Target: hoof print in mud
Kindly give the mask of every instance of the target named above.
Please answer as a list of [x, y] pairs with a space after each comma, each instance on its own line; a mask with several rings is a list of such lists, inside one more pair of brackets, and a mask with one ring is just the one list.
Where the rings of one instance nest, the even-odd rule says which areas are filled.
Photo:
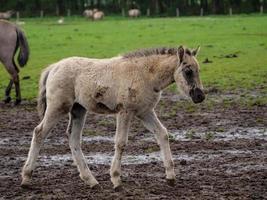
[[166, 179], [167, 184], [172, 187], [175, 186], [175, 179]]

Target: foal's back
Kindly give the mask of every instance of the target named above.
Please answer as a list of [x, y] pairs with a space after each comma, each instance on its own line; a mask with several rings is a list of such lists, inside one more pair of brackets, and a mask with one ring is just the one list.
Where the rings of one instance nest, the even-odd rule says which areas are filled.
[[[132, 62], [121, 57], [116, 57], [108, 59], [92, 59], [77, 57], [73, 57], [64, 59], [57, 63], [51, 65], [49, 75], [47, 81], [47, 96], [52, 99], [59, 99], [62, 101], [67, 101], [69, 105], [76, 101], [89, 110], [99, 113], [115, 113], [119, 111], [118, 109], [122, 107], [126, 108], [139, 109], [139, 107], [147, 107], [142, 103], [146, 103], [150, 106], [155, 103], [147, 100], [152, 98], [153, 101], [157, 101], [159, 95], [149, 94], [149, 85], [144, 77], [145, 75], [143, 67], [140, 63]], [[147, 102], [143, 102], [145, 98]]]

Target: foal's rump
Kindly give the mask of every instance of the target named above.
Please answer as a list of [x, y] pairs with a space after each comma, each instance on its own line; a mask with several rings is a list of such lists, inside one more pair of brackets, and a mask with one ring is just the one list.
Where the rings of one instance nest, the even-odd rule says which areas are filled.
[[79, 99], [79, 91], [76, 94], [76, 90], [83, 90], [84, 88], [88, 88], [90, 90], [90, 86], [91, 81], [86, 81], [86, 83], [82, 82], [83, 83], [78, 83], [79, 75], [81, 74], [85, 74], [85, 76], [88, 76], [88, 79], [93, 78], [94, 73], [90, 72], [90, 69], [98, 59], [90, 59], [78, 57], [69, 57], [71, 58], [66, 58], [58, 62], [51, 65], [44, 70], [41, 75], [39, 83], [38, 108], [38, 112], [41, 119], [42, 119], [45, 113], [48, 104], [56, 104], [61, 104], [65, 106], [65, 110], [70, 109], [66, 107], [71, 107], [75, 101]]

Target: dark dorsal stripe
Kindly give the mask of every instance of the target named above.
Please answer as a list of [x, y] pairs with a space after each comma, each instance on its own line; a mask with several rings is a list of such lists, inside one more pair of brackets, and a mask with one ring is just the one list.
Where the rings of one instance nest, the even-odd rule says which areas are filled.
[[[159, 48], [142, 49], [135, 51], [127, 53], [122, 55], [125, 58], [127, 58], [142, 57], [154, 55], [176, 55], [178, 51], [178, 48], [159, 47]], [[189, 51], [191, 50], [185, 49]], [[191, 56], [191, 51], [190, 54]]]

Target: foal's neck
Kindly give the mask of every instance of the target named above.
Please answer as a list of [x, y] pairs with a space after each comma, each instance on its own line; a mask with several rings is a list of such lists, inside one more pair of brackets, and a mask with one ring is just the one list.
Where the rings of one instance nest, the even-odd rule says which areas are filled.
[[174, 82], [174, 74], [175, 70], [177, 67], [179, 60], [176, 55], [170, 56], [172, 55], [161, 55], [154, 58], [155, 59], [154, 62], [152, 62], [154, 65], [154, 74], [153, 78], [154, 90], [159, 91], [163, 90], [164, 89]]

